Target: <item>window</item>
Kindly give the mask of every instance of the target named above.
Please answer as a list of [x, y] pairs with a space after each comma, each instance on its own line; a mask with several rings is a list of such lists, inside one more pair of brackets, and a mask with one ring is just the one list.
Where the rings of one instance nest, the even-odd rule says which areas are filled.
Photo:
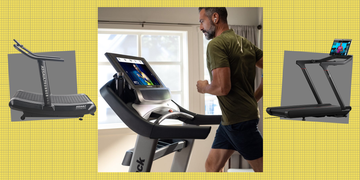
[[[213, 95], [206, 93], [205, 96], [205, 114], [208, 115], [221, 115], [221, 111], [217, 97], [214, 95]], [[203, 49], [204, 55], [203, 53], [204, 61], [204, 79], [209, 81], [211, 84], [209, 72], [207, 68], [206, 54], [207, 46], [210, 41], [205, 38], [205, 36], [203, 36]]]
[[[186, 92], [188, 81], [185, 77], [188, 73], [186, 68], [183, 67], [187, 64], [187, 56], [184, 44], [184, 42], [187, 37], [186, 32], [176, 31], [135, 30], [125, 30], [103, 29], [98, 29], [98, 88], [100, 89], [107, 81], [111, 80], [113, 76], [116, 72], [104, 55], [107, 52], [144, 57], [148, 62], [152, 68], [163, 82], [171, 91], [172, 99], [179, 104], [186, 108], [188, 107], [186, 99], [189, 97]], [[99, 98], [98, 104], [98, 124], [99, 129], [126, 127], [115, 113], [111, 109], [103, 98]], [[101, 97], [100, 92], [98, 97]]]

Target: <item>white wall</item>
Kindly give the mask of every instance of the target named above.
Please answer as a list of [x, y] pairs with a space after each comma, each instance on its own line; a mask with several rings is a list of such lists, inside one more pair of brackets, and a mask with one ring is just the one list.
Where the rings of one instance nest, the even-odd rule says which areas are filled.
[[[188, 32], [189, 50], [188, 48], [189, 58], [189, 109], [194, 112], [203, 114], [205, 109], [204, 106], [204, 96], [197, 93], [195, 85], [197, 80], [203, 79], [204, 70], [202, 52], [202, 34], [197, 26], [160, 25], [146, 24], [143, 29], [141, 25], [105, 23], [106, 24], [99, 24], [99, 28], [115, 28], [138, 29], [178, 30]], [[120, 21], [139, 21], [156, 22], [177, 23], [198, 24], [198, 8], [99, 8], [99, 20]], [[128, 168], [121, 165], [121, 163], [126, 151], [134, 146], [136, 139], [136, 134], [126, 128], [124, 129], [99, 130], [98, 136], [98, 168], [99, 172], [127, 172]], [[196, 140], [193, 149], [188, 168], [188, 172], [205, 172], [204, 165], [207, 155], [210, 150], [217, 126], [213, 125], [211, 132], [206, 140]], [[228, 12], [228, 23], [231, 25], [257, 25], [262, 24], [259, 15], [263, 8], [227, 8]], [[171, 166], [173, 154], [167, 156], [155, 161], [152, 167], [152, 172], [168, 172]]]
[[[114, 8], [98, 8], [98, 20], [119, 21], [139, 21], [169, 23], [180, 23], [195, 24], [199, 24], [199, 15], [198, 8], [194, 7], [188, 8], [139, 8], [132, 7], [128, 8]], [[259, 9], [263, 8], [236, 8], [232, 7], [227, 9], [228, 13], [228, 25], [259, 25]]]

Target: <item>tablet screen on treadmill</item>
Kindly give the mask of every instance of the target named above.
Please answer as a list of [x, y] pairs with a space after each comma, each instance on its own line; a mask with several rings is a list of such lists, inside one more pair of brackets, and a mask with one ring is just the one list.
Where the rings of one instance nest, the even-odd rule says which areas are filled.
[[125, 72], [135, 85], [143, 85], [147, 86], [160, 85], [160, 84], [156, 78], [150, 71], [148, 68], [141, 60], [133, 59], [126, 58], [116, 57], [119, 63], [124, 70]]
[[345, 55], [343, 56], [347, 55], [350, 47], [351, 41], [351, 39], [335, 39], [332, 46], [330, 53], [330, 55]]

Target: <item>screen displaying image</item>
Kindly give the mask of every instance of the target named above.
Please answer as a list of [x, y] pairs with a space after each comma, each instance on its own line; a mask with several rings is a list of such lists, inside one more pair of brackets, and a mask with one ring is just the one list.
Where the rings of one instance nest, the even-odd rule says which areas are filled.
[[141, 60], [130, 59], [122, 58], [117, 57], [117, 59], [122, 68], [124, 69], [126, 73], [130, 78], [133, 81], [134, 85], [145, 85], [149, 86], [154, 85], [160, 85], [160, 84], [147, 67]]
[[347, 55], [351, 42], [350, 40], [335, 40], [332, 46], [330, 53], [330, 55]]

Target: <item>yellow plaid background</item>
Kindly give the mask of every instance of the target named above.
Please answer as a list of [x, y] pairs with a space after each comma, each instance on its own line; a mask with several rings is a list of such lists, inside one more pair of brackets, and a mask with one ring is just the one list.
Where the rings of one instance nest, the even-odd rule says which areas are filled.
[[[110, 178], [127, 179], [249, 179], [359, 179], [360, 148], [359, 137], [359, 31], [360, 17], [358, 0], [345, 1], [325, 0], [284, 1], [276, 0], [236, 0], [220, 1], [208, 0], [166, 1], [126, 0], [122, 1], [108, 0], [50, 0], [30, 0], [26, 1], [12, 0], [0, 0], [0, 84], [1, 92], [0, 103], [0, 179], [106, 179]], [[19, 53], [11, 46], [15, 38], [33, 52], [67, 51], [76, 50], [76, 56], [78, 93], [86, 93], [96, 104], [97, 100], [97, 27], [98, 7], [136, 7], [134, 6], [152, 7], [156, 6], [163, 7], [217, 6], [228, 7], [263, 7], [264, 79], [264, 108], [280, 105], [281, 95], [282, 69], [284, 50], [328, 53], [330, 45], [335, 38], [353, 39], [349, 54], [353, 55], [353, 69], [351, 99], [352, 110], [350, 114], [349, 124], [291, 121], [280, 120], [279, 118], [270, 118], [264, 111], [264, 173], [97, 173], [97, 155], [98, 143], [97, 116], [87, 116], [83, 122], [76, 119], [16, 122], [11, 122], [9, 103], [8, 54]]]

